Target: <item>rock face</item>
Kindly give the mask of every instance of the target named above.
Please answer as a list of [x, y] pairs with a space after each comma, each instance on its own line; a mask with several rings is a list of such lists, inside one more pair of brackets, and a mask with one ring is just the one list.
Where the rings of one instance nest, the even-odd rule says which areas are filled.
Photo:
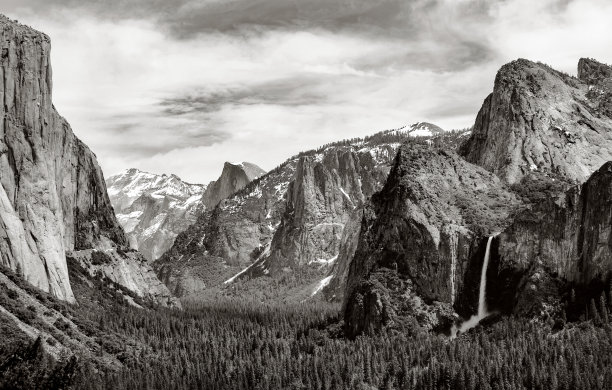
[[[453, 311], [465, 317], [475, 313], [486, 238], [494, 232], [502, 232], [492, 242], [487, 278], [486, 300], [490, 309], [508, 313], [549, 318], [560, 318], [564, 309], [569, 317], [581, 311], [591, 297], [597, 299], [612, 277], [610, 186], [612, 151], [612, 118], [610, 114], [611, 68], [593, 60], [581, 59], [576, 79], [539, 64], [520, 59], [501, 68], [497, 76], [493, 93], [486, 99], [479, 113], [471, 137], [458, 149], [465, 160], [454, 154], [407, 145], [401, 148], [396, 163], [383, 190], [364, 208], [357, 248], [350, 265], [344, 305], [345, 332], [350, 336], [385, 328], [408, 332], [416, 328], [432, 329], [444, 322]], [[516, 200], [519, 194], [526, 203]]]
[[67, 256], [77, 261], [81, 267], [87, 271], [92, 278], [101, 275], [126, 288], [142, 298], [167, 307], [181, 307], [180, 302], [172, 295], [168, 289], [158, 278], [141, 253], [132, 250], [98, 249], [89, 249], [78, 251], [68, 252]]
[[[329, 148], [313, 156], [303, 156], [298, 159], [294, 176], [288, 187], [285, 202], [285, 209], [271, 243], [269, 255], [262, 259], [262, 264], [252, 271], [277, 273], [287, 269], [295, 269], [314, 263], [331, 263], [338, 257], [342, 234], [352, 211], [361, 206], [377, 190], [381, 188], [388, 174], [390, 166], [399, 144], [393, 143], [386, 143], [371, 147], [337, 147]], [[249, 272], [250, 277], [255, 276], [255, 272]]]
[[73, 133], [68, 123], [57, 113], [52, 103], [52, 79], [49, 59], [50, 41], [46, 35], [11, 21], [0, 14], [1, 44], [0, 71], [0, 140], [0, 258], [3, 264], [18, 272], [30, 283], [62, 299], [75, 301], [70, 285], [65, 253], [69, 251], [115, 250], [128, 244], [125, 234], [117, 221], [107, 194], [103, 175], [94, 155]]
[[125, 230], [131, 247], [139, 251], [150, 261], [157, 259], [172, 246], [177, 235], [188, 228], [196, 220], [198, 213], [202, 211], [201, 198], [205, 188], [203, 185], [186, 183], [176, 176], [158, 175], [140, 171], [136, 169], [129, 169], [123, 173], [106, 179], [108, 192], [119, 222]]
[[597, 169], [608, 160], [612, 160], [612, 118], [610, 109], [610, 67], [591, 60], [581, 60], [579, 66], [579, 78], [574, 78], [556, 71], [545, 65], [521, 59], [503, 66], [496, 77], [493, 93], [486, 98], [476, 120], [471, 138], [460, 151], [467, 161], [477, 164], [494, 173], [510, 184], [519, 183], [531, 173], [538, 172], [548, 177], [573, 183], [582, 183]]
[[73, 301], [73, 295], [69, 284], [65, 256], [65, 250], [92, 248], [101, 241], [113, 241], [121, 244], [125, 243], [125, 236], [117, 223], [107, 196], [102, 173], [93, 154], [73, 133], [68, 124], [54, 109], [51, 98], [51, 67], [49, 62], [50, 42], [46, 35], [12, 22], [4, 17], [0, 17], [0, 27], [2, 31], [2, 49], [0, 87], [2, 105], [0, 109], [0, 181], [0, 234], [3, 238], [0, 248], [3, 263], [19, 271], [30, 282], [45, 291], [49, 291], [59, 298]]
[[367, 332], [388, 328], [411, 332], [419, 327], [430, 329], [452, 320], [453, 309], [457, 296], [473, 286], [464, 285], [464, 277], [471, 268], [480, 268], [483, 260], [479, 246], [483, 237], [502, 229], [511, 211], [520, 204], [516, 196], [510, 192], [499, 178], [479, 167], [466, 162], [452, 151], [432, 147], [424, 143], [410, 142], [400, 148], [393, 168], [383, 189], [372, 197], [372, 203], [365, 208], [357, 248], [349, 269], [344, 308], [345, 332], [351, 337]]
[[209, 183], [202, 197], [202, 201], [206, 208], [211, 209], [215, 207], [221, 200], [225, 199], [243, 188], [251, 181], [265, 174], [265, 171], [256, 165], [248, 162], [238, 163], [234, 163], [226, 162], [220, 177], [215, 181]]
[[543, 310], [547, 304], [552, 305], [561, 298], [560, 287], [568, 283], [577, 286], [585, 286], [598, 283], [607, 285], [612, 271], [612, 162], [608, 162], [592, 175], [586, 183], [574, 187], [556, 199], [550, 199], [535, 205], [517, 215], [512, 224], [496, 240], [496, 250], [492, 260], [495, 265], [491, 278], [497, 281], [496, 285], [506, 285], [516, 290], [511, 298], [501, 290], [493, 290], [490, 298], [493, 304], [505, 311], [520, 314], [537, 314]]
[[[602, 289], [592, 286], [606, 283], [610, 270], [608, 245], [610, 222], [607, 201], [608, 160], [612, 160], [612, 67], [590, 59], [580, 59], [578, 66], [578, 79], [554, 71], [545, 65], [519, 60], [504, 66], [497, 75], [494, 91], [486, 100], [477, 118], [472, 137], [461, 148], [466, 158], [496, 173], [509, 182], [518, 184], [517, 190], [540, 194], [532, 206], [515, 216], [513, 224], [494, 241], [488, 277], [494, 280], [488, 293], [491, 305], [502, 311], [526, 315], [558, 315], [561, 308], [560, 301], [568, 288], [579, 288], [587, 292], [578, 301]], [[590, 177], [586, 184], [574, 186], [565, 192], [558, 191], [568, 186], [554, 187], [541, 192], [543, 182], [583, 183]]]
[[385, 131], [362, 140], [343, 141], [305, 152], [291, 158], [269, 173], [253, 181], [243, 189], [199, 217], [198, 221], [177, 238], [172, 249], [155, 264], [159, 275], [174, 292], [185, 295], [223, 284], [233, 276], [232, 281], [279, 273], [303, 267], [321, 269], [315, 272], [319, 278], [329, 271], [339, 253], [344, 227], [352, 213], [373, 193], [382, 186], [400, 142], [410, 137], [415, 130], [425, 131], [428, 125], [422, 123], [407, 128]]

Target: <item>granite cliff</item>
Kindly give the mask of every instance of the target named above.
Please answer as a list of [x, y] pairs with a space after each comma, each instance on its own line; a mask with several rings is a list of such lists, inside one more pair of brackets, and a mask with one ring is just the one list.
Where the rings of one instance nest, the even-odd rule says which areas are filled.
[[463, 283], [464, 277], [471, 267], [479, 267], [480, 240], [493, 232], [501, 230], [511, 212], [520, 205], [520, 201], [499, 178], [483, 169], [465, 161], [454, 152], [418, 142], [407, 142], [400, 148], [393, 168], [383, 189], [372, 197], [371, 203], [365, 208], [357, 247], [349, 268], [344, 304], [345, 332], [351, 337], [366, 332], [388, 328], [411, 332], [417, 327], [432, 329], [453, 321], [453, 304], [468, 286]]
[[[50, 60], [50, 40], [46, 35], [0, 16], [1, 41], [0, 74], [0, 215], [0, 257], [2, 264], [16, 271], [31, 284], [64, 300], [75, 301], [69, 278], [66, 254], [100, 250], [116, 253], [120, 261], [130, 263], [131, 271], [145, 266], [117, 253], [117, 249], [126, 246], [127, 239], [113, 212], [102, 173], [95, 156], [74, 134], [66, 120], [59, 115], [52, 103], [52, 74]], [[167, 289], [159, 282], [151, 281], [145, 286], [140, 286], [147, 296], [156, 294], [167, 295]]]
[[521, 59], [503, 66], [497, 74], [493, 91], [485, 100], [474, 125], [471, 137], [459, 151], [468, 161], [483, 167], [511, 184], [520, 183], [534, 173], [553, 179], [565, 181], [572, 184], [584, 182], [594, 171], [612, 158], [612, 120], [606, 108], [609, 104], [609, 74], [601, 69], [610, 69], [602, 64], [595, 66], [595, 61], [580, 60], [579, 79], [562, 73], [542, 64]]
[[240, 163], [236, 163], [226, 162], [219, 178], [215, 181], [209, 183], [204, 192], [202, 198], [202, 202], [206, 208], [211, 209], [215, 207], [219, 202], [245, 187], [250, 182], [266, 173], [263, 169], [254, 164], [246, 162]]

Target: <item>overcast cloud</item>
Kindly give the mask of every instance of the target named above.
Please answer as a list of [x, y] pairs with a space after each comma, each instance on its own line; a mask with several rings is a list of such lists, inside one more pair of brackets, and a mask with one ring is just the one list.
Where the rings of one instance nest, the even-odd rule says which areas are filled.
[[520, 57], [544, 62], [574, 75], [578, 58], [586, 56], [612, 63], [612, 3], [606, 0], [516, 0], [494, 1], [470, 0], [119, 0], [2, 0], [0, 12], [51, 35], [55, 106], [71, 123], [74, 130], [96, 153], [107, 176], [132, 167], [159, 173], [174, 173], [191, 182], [206, 182], [217, 177], [225, 160], [253, 162], [269, 170], [297, 152], [335, 140], [359, 136], [420, 121], [431, 121], [446, 129], [470, 127], [484, 98], [491, 90], [496, 71], [503, 64]]

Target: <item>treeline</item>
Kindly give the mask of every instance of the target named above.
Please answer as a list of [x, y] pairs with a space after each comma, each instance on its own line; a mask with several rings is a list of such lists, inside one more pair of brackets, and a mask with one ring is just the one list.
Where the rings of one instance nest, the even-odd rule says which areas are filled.
[[74, 385], [86, 389], [150, 388], [169, 389], [367, 389], [371, 388], [394, 389], [578, 389], [612, 389], [612, 329], [610, 325], [594, 326], [590, 321], [570, 326], [554, 334], [548, 327], [522, 319], [504, 318], [487, 328], [479, 328], [455, 340], [425, 333], [413, 339], [400, 334], [363, 337], [351, 342], [340, 337], [339, 326], [333, 307], [312, 303], [295, 307], [256, 305], [249, 303], [228, 302], [173, 311], [148, 312], [125, 307], [106, 313], [90, 313], [90, 319], [98, 322], [107, 332], [127, 336], [137, 347], [124, 350], [125, 369], [116, 373], [96, 374], [85, 369]]
[[549, 326], [523, 319], [505, 317], [486, 327], [478, 327], [454, 340], [426, 332], [412, 338], [402, 334], [386, 334], [349, 340], [342, 337], [337, 307], [317, 301], [294, 305], [270, 305], [235, 300], [207, 304], [191, 305], [183, 310], [143, 310], [123, 305], [105, 305], [96, 310], [90, 304], [71, 308], [71, 315], [81, 323], [91, 324], [90, 337], [121, 362], [122, 369], [106, 369], [76, 356], [58, 364], [43, 353], [38, 342], [2, 353], [0, 357], [0, 388], [151, 389], [485, 389], [612, 389], [612, 328], [597, 306], [598, 315], [584, 322], [566, 324], [562, 330], [553, 332]]

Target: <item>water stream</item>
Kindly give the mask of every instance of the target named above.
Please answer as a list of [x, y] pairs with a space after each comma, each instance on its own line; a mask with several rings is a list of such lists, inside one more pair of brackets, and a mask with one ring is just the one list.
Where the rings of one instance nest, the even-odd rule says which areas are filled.
[[455, 338], [458, 333], [463, 333], [474, 327], [483, 319], [489, 315], [486, 302], [486, 277], [490, 255], [491, 244], [493, 239], [496, 235], [491, 235], [488, 239], [484, 258], [481, 273], [479, 292], [478, 309], [477, 314], [473, 315], [466, 321], [464, 321], [458, 328], [455, 324], [451, 330], [451, 338]]

